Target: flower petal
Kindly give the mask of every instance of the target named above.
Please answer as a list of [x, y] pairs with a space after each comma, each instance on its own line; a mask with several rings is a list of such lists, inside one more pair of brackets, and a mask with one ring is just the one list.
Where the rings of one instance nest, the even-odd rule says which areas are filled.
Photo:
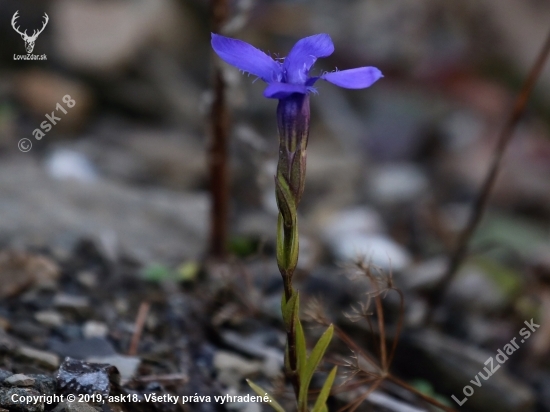
[[301, 85], [276, 82], [268, 85], [264, 91], [264, 97], [269, 98], [283, 99], [289, 96], [294, 93], [307, 94], [308, 90], [307, 86]]
[[319, 34], [307, 37], [300, 40], [296, 43], [284, 61], [283, 68], [286, 75], [286, 82], [296, 84], [305, 84], [307, 80], [307, 75], [310, 69], [318, 58], [326, 57], [330, 55], [334, 52], [334, 46], [329, 34]]
[[321, 78], [343, 88], [354, 89], [360, 89], [369, 87], [383, 76], [380, 70], [374, 67], [362, 67], [358, 68], [322, 74]]
[[277, 62], [260, 50], [245, 42], [240, 40], [230, 38], [212, 33], [211, 43], [214, 50], [221, 59], [239, 69], [257, 76], [266, 82], [278, 81], [282, 75], [281, 64]]

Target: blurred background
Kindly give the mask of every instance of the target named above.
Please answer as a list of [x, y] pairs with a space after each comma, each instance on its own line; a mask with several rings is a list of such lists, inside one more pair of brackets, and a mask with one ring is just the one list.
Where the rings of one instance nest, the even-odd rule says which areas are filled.
[[[5, 298], [0, 314], [4, 337], [60, 357], [95, 358], [99, 339], [110, 357], [125, 351], [132, 335], [137, 308], [143, 300], [154, 302], [140, 351], [161, 355], [180, 341], [177, 352], [191, 358], [153, 367], [134, 355], [128, 377], [157, 373], [199, 373], [203, 376], [171, 387], [176, 393], [210, 391], [243, 393], [247, 390], [242, 378], [256, 375], [268, 382], [278, 371], [282, 350], [277, 308], [281, 287], [273, 254], [277, 214], [273, 178], [277, 160], [276, 101], [262, 98], [263, 84], [223, 64], [229, 114], [229, 265], [198, 270], [208, 250], [210, 204], [208, 154], [212, 138], [209, 114], [214, 97], [212, 86], [214, 56], [210, 47], [210, 2], [203, 0], [29, 0], [0, 2], [0, 297]], [[483, 362], [518, 334], [524, 322], [534, 317], [540, 327], [496, 375], [488, 379], [459, 410], [488, 411], [550, 411], [550, 80], [550, 64], [545, 68], [509, 147], [487, 211], [471, 243], [471, 255], [443, 297], [447, 317], [437, 332], [425, 327], [432, 308], [427, 297], [445, 271], [448, 257], [486, 173], [500, 131], [549, 30], [550, 2], [543, 0], [465, 0], [458, 2], [427, 0], [233, 0], [223, 33], [246, 41], [271, 54], [284, 57], [298, 39], [316, 33], [330, 33], [336, 53], [317, 62], [312, 73], [363, 66], [378, 66], [386, 76], [368, 90], [345, 90], [319, 81], [319, 95], [313, 96], [306, 190], [300, 208], [301, 246], [298, 277], [307, 295], [328, 298], [335, 317], [345, 323], [354, 337], [365, 340], [367, 329], [351, 325], [342, 314], [363, 297], [363, 289], [346, 277], [342, 266], [361, 257], [390, 273], [405, 295], [404, 332], [393, 370], [420, 390], [459, 408], [449, 395], [464, 399], [462, 390], [483, 366]], [[360, 410], [414, 411], [429, 408], [394, 388], [384, 388]], [[27, 54], [24, 41], [10, 23], [18, 9], [20, 31], [42, 28], [46, 12], [50, 21], [36, 40], [33, 53], [48, 59], [28, 62], [15, 57]], [[14, 349], [3, 349], [3, 367], [18, 370], [43, 371], [36, 359], [15, 361]], [[181, 297], [206, 273], [213, 281], [201, 286], [206, 309]], [[71, 353], [73, 342], [90, 342], [90, 353]], [[167, 310], [178, 327], [177, 340], [168, 330]], [[193, 356], [206, 364], [208, 373], [194, 371]], [[205, 329], [189, 344], [186, 328]], [[182, 307], [192, 306], [197, 320], [191, 322]], [[92, 319], [102, 330], [86, 334]], [[351, 399], [348, 394], [333, 402], [341, 406]], [[114, 287], [102, 296], [99, 285]], [[233, 408], [254, 411], [249, 404]], [[62, 299], [87, 298], [86, 303]], [[217, 410], [195, 405], [193, 410]], [[143, 286], [130, 279], [145, 279]]]

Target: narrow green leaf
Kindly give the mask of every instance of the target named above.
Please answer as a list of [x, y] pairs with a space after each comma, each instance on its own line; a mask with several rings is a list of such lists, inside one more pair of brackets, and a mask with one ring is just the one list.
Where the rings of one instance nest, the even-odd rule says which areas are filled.
[[286, 298], [285, 293], [282, 293], [281, 296], [281, 312], [284, 313], [287, 302]]
[[299, 242], [297, 222], [297, 218], [293, 218], [293, 224], [289, 226], [285, 226], [283, 214], [279, 212], [277, 224], [277, 233], [276, 248], [277, 262], [280, 269], [286, 271], [293, 269], [297, 266], [299, 247]]
[[300, 378], [300, 382], [302, 381], [306, 366], [307, 359], [306, 344], [304, 332], [300, 321], [298, 312], [296, 311], [295, 315], [296, 337], [297, 366], [297, 371]]
[[247, 379], [246, 381], [256, 394], [263, 397], [267, 396], [269, 399], [269, 404], [275, 411], [280, 412], [285, 412], [281, 405], [274, 399], [262, 388], [251, 381]]
[[331, 324], [319, 339], [312, 351], [307, 361], [303, 375], [303, 378], [300, 383], [299, 399], [298, 402], [302, 407], [307, 407], [307, 396], [311, 379], [325, 352], [332, 338], [334, 326]]
[[337, 367], [335, 366], [331, 371], [328, 376], [322, 388], [313, 408], [312, 412], [323, 412], [323, 410], [326, 410], [326, 402], [330, 393], [335, 377], [336, 377]]
[[277, 225], [276, 248], [276, 255], [278, 266], [286, 271], [288, 265], [286, 257], [285, 248], [285, 244], [284, 225], [283, 218], [281, 212], [278, 215]]
[[291, 370], [290, 363], [289, 352], [289, 348], [288, 341], [285, 346], [285, 352], [284, 363], [284, 367], [286, 371], [290, 371]]
[[285, 305], [282, 312], [283, 316], [283, 320], [286, 328], [288, 329], [290, 326], [295, 312], [299, 307], [299, 302], [298, 293], [294, 292], [288, 301]]
[[280, 211], [283, 216], [284, 222], [286, 226], [295, 226], [297, 210], [295, 201], [294, 196], [288, 182], [284, 176], [280, 173], [278, 173], [275, 178], [276, 188], [276, 196], [278, 207]]
[[297, 265], [299, 254], [299, 244], [298, 227], [297, 218], [295, 218], [294, 224], [290, 230], [290, 242], [289, 249], [288, 262], [289, 268], [294, 269]]

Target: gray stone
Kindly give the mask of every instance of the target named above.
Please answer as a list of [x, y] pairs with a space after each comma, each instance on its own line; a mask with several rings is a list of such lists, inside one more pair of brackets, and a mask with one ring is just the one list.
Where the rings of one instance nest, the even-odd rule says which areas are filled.
[[232, 331], [221, 331], [221, 336], [225, 343], [239, 351], [255, 357], [263, 359], [263, 373], [270, 378], [274, 378], [282, 372], [284, 364], [284, 355], [281, 349], [268, 346], [264, 343], [267, 335], [266, 331], [258, 332], [260, 333], [244, 336], [242, 336]]
[[59, 327], [63, 325], [64, 320], [62, 315], [55, 311], [50, 310], [46, 311], [42, 311], [35, 313], [34, 318], [44, 326], [55, 327]]
[[60, 361], [59, 357], [53, 353], [35, 349], [25, 346], [16, 348], [15, 353], [18, 356], [32, 362], [35, 362], [51, 369], [55, 369], [59, 367]]
[[181, 260], [198, 258], [204, 249], [208, 224], [208, 198], [206, 194], [189, 194], [156, 189], [130, 188], [120, 184], [101, 181], [86, 184], [69, 180], [57, 180], [49, 178], [31, 156], [15, 157], [0, 163], [0, 193], [11, 193], [0, 198], [0, 231], [2, 240], [26, 245], [47, 244], [51, 247], [72, 248], [79, 239], [86, 238], [100, 240], [106, 237], [113, 238], [120, 250], [136, 259], [145, 261], [174, 259]]
[[360, 260], [386, 270], [391, 270], [400, 271], [406, 268], [411, 262], [411, 257], [407, 250], [388, 237], [381, 235], [373, 235], [358, 233], [352, 233], [344, 236], [336, 237], [331, 243], [333, 252], [339, 261], [347, 263], [351, 263]]
[[93, 321], [87, 321], [83, 327], [83, 336], [86, 338], [105, 338], [108, 333], [108, 327], [105, 323], [101, 322]]
[[56, 179], [71, 179], [84, 182], [93, 182], [97, 181], [99, 177], [96, 168], [84, 154], [74, 150], [63, 148], [56, 149], [46, 158], [45, 165], [47, 171], [50, 176]]
[[111, 143], [107, 136], [104, 143], [100, 144], [92, 138], [79, 142], [75, 142], [74, 148], [80, 152], [85, 153], [97, 166], [102, 175], [113, 180], [139, 184], [146, 182], [153, 182], [160, 187], [176, 190], [187, 190], [195, 188], [203, 184], [208, 178], [207, 162], [206, 155], [207, 151], [204, 142], [199, 141], [193, 136], [189, 135], [183, 136], [179, 133], [169, 133], [157, 130], [149, 131], [121, 129], [116, 131], [120, 138], [116, 140], [116, 144]]
[[262, 370], [262, 362], [249, 360], [230, 352], [222, 351], [217, 351], [214, 355], [214, 366], [218, 372], [218, 380], [229, 387], [237, 388], [241, 379], [243, 378], [259, 372]]
[[56, 308], [74, 310], [75, 312], [79, 312], [85, 310], [89, 308], [89, 301], [88, 297], [82, 296], [70, 295], [62, 293], [57, 293], [53, 300], [53, 304]]
[[116, 367], [119, 372], [121, 378], [121, 382], [124, 383], [130, 380], [134, 377], [139, 366], [141, 362], [140, 358], [135, 357], [120, 355], [112, 355], [114, 356], [88, 358], [87, 361], [94, 363], [108, 364]]
[[368, 191], [372, 200], [377, 203], [384, 204], [403, 204], [413, 201], [418, 198], [427, 191], [429, 184], [428, 180], [424, 172], [416, 165], [405, 163], [398, 164], [388, 164], [377, 167], [369, 171], [369, 182]]
[[35, 381], [35, 379], [26, 375], [22, 374], [15, 374], [4, 380], [4, 382], [7, 384], [18, 387], [29, 387], [34, 385]]
[[398, 271], [402, 270], [409, 265], [411, 260], [408, 251], [388, 237], [381, 233], [384, 229], [383, 221], [380, 215], [373, 209], [366, 207], [358, 207], [330, 213], [326, 216], [319, 217], [323, 239], [337, 259], [343, 262], [348, 263], [364, 260], [384, 269], [394, 269]]
[[77, 274], [77, 279], [79, 283], [89, 289], [93, 289], [97, 286], [98, 282], [98, 278], [97, 274], [92, 272], [86, 271], [82, 271]]
[[374, 209], [366, 206], [358, 207], [341, 210], [336, 212], [328, 213], [324, 216], [320, 217], [320, 224], [322, 228], [323, 238], [328, 241], [335, 237], [344, 236], [350, 233], [382, 233], [386, 229], [382, 218], [378, 212]]
[[116, 368], [107, 364], [92, 363], [80, 361], [75, 359], [66, 358], [58, 371], [56, 376], [58, 390], [64, 394], [71, 394], [80, 393], [89, 394], [98, 393], [107, 397], [111, 389], [111, 383], [120, 383], [120, 377]]

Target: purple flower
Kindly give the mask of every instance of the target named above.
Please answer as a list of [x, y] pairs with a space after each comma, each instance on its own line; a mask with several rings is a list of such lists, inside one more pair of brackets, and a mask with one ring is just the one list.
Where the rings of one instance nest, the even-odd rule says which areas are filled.
[[[264, 92], [265, 97], [279, 99], [277, 110], [277, 119], [279, 134], [279, 158], [276, 177], [276, 198], [283, 222], [285, 243], [290, 249], [296, 240], [291, 235], [290, 228], [295, 228], [296, 208], [301, 199], [304, 188], [306, 167], [306, 151], [308, 142], [310, 121], [310, 109], [309, 92], [316, 92], [314, 85], [317, 80], [322, 79], [344, 88], [357, 89], [369, 87], [383, 76], [376, 67], [364, 67], [347, 70], [325, 73], [320, 76], [309, 76], [310, 71], [317, 58], [330, 56], [335, 49], [329, 34], [319, 34], [304, 38], [298, 41], [283, 62], [274, 59], [248, 43], [212, 33], [211, 46], [221, 59], [243, 71], [258, 77], [268, 84]], [[294, 269], [290, 270], [293, 265], [290, 258], [282, 259], [278, 261], [281, 269], [290, 278]]]
[[272, 58], [260, 50], [245, 42], [212, 33], [211, 45], [221, 59], [243, 71], [259, 77], [268, 84], [263, 95], [268, 98], [284, 99], [295, 93], [304, 94], [316, 91], [313, 86], [318, 79], [322, 79], [344, 88], [353, 89], [359, 89], [369, 87], [383, 76], [379, 69], [372, 67], [364, 67], [326, 73], [316, 77], [309, 77], [309, 71], [317, 59], [330, 56], [334, 50], [333, 42], [328, 34], [319, 34], [304, 38], [297, 42], [282, 63]]

